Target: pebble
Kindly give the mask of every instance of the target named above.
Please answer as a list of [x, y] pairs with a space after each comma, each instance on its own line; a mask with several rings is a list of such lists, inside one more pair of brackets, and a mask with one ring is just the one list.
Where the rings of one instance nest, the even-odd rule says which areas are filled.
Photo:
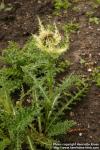
[[81, 126], [81, 123], [76, 124], [79, 126]]
[[90, 113], [92, 114], [95, 113], [91, 111]]
[[74, 112], [70, 112], [70, 116], [73, 117], [74, 116]]
[[88, 124], [88, 128], [90, 128], [90, 124]]
[[82, 136], [84, 134], [80, 133], [79, 132], [79, 136]]
[[100, 31], [100, 28], [98, 28], [97, 31]]
[[93, 70], [90, 68], [88, 68], [88, 72], [91, 72]]
[[94, 137], [90, 136], [91, 139]]
[[92, 54], [90, 52], [89, 57], [90, 60], [92, 58]]
[[29, 103], [31, 103], [31, 100], [29, 99], [25, 100]]
[[88, 28], [92, 30], [93, 30], [93, 27], [89, 26]]

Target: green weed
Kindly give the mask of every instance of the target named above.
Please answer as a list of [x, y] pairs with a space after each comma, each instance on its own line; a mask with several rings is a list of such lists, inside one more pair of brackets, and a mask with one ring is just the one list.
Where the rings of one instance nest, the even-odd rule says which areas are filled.
[[100, 0], [94, 0], [99, 4], [100, 4]]
[[100, 19], [97, 17], [90, 17], [89, 20], [90, 23], [93, 23], [97, 25], [100, 23]]
[[59, 13], [61, 9], [62, 11], [62, 9], [67, 10], [71, 5], [71, 3], [67, 0], [54, 0], [55, 13]]
[[94, 70], [93, 75], [93, 79], [97, 86], [100, 87], [100, 67], [98, 67]]
[[79, 24], [77, 23], [71, 23], [73, 22], [66, 24], [63, 26], [63, 29], [66, 33], [66, 31], [70, 33], [73, 33], [79, 30]]
[[11, 4], [6, 5], [4, 1], [5, 0], [2, 0], [0, 4], [0, 11], [8, 11], [12, 10], [12, 8]]

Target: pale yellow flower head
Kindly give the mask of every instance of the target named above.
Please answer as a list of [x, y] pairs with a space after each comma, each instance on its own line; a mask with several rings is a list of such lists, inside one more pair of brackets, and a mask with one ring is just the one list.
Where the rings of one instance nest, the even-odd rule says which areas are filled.
[[54, 55], [58, 56], [65, 52], [69, 47], [69, 37], [68, 35], [65, 42], [67, 43], [61, 46], [62, 38], [55, 24], [54, 26], [54, 30], [51, 30], [48, 26], [46, 27], [42, 26], [44, 25], [42, 24], [40, 19], [38, 17], [39, 23], [39, 34], [37, 35], [33, 35], [36, 42], [36, 45], [41, 51], [46, 52], [53, 56]]

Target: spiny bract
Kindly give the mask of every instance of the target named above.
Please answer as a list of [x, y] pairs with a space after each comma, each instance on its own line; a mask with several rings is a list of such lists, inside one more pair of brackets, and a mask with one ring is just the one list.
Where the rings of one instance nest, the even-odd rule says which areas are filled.
[[58, 30], [56, 24], [55, 27], [54, 31], [47, 26], [48, 27], [44, 27], [43, 24], [42, 24], [40, 19], [38, 17], [39, 23], [39, 35], [33, 35], [34, 38], [36, 42], [36, 45], [40, 50], [48, 53], [52, 56], [58, 56], [65, 52], [69, 47], [69, 37], [67, 34], [65, 42], [63, 45], [61, 45], [62, 41], [62, 38]]

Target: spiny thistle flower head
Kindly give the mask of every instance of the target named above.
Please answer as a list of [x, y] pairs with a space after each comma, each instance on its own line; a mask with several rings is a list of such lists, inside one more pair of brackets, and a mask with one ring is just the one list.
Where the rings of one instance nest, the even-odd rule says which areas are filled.
[[66, 39], [64, 46], [63, 44], [62, 46], [63, 41], [62, 43], [62, 38], [55, 24], [54, 26], [54, 30], [49, 28], [49, 26], [45, 27], [43, 25], [41, 22], [41, 21], [38, 17], [39, 23], [39, 34], [37, 35], [33, 35], [36, 42], [37, 49], [38, 47], [41, 51], [49, 53], [51, 56], [57, 56], [57, 57], [59, 56], [66, 51], [69, 47], [69, 37], [67, 34]]

